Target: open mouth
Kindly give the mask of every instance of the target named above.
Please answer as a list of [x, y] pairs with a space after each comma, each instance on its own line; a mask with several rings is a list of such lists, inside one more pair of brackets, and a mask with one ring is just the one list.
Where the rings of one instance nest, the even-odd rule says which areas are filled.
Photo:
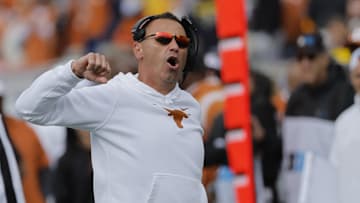
[[168, 63], [170, 67], [174, 69], [178, 67], [179, 62], [177, 57], [171, 56], [167, 59], [167, 63]]

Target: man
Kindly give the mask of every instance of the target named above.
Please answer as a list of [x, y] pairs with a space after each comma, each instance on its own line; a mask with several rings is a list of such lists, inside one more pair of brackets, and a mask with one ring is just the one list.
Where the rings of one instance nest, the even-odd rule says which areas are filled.
[[[14, 146], [14, 150], [17, 156], [17, 159], [20, 171], [21, 178], [25, 199], [27, 203], [45, 203], [45, 195], [48, 178], [48, 165], [49, 165], [47, 156], [37, 136], [32, 128], [28, 124], [23, 121], [10, 116], [5, 113], [3, 107], [3, 101], [5, 98], [5, 88], [0, 88], [0, 114], [2, 114], [4, 125], [7, 131], [10, 140]], [[1, 83], [0, 86], [4, 86]]]
[[25, 202], [18, 166], [15, 154], [11, 143], [7, 134], [5, 126], [1, 114], [0, 115], [0, 169], [1, 167], [0, 174], [0, 202], [23, 203]]
[[352, 93], [350, 91], [343, 91], [350, 86], [346, 80], [346, 75], [343, 67], [342, 67], [333, 60], [328, 53], [323, 42], [322, 36], [318, 33], [306, 34], [300, 36], [297, 41], [298, 50], [297, 57], [298, 66], [300, 70], [302, 84], [292, 93], [288, 102], [286, 113], [287, 116], [309, 116], [333, 121], [345, 108], [351, 104]]
[[[133, 48], [134, 54], [138, 61], [138, 75], [120, 73], [108, 82], [107, 77], [110, 71], [110, 67], [103, 55], [91, 53], [47, 72], [40, 76], [17, 100], [16, 109], [23, 118], [31, 122], [44, 125], [60, 125], [91, 131], [91, 145], [92, 161], [94, 172], [94, 190], [95, 202], [113, 203], [154, 203], [203, 203], [207, 202], [205, 192], [201, 182], [204, 152], [202, 138], [203, 131], [200, 122], [200, 106], [192, 96], [179, 88], [178, 83], [183, 77], [183, 73], [189, 70], [189, 64], [196, 55], [197, 39], [194, 26], [184, 17], [180, 20], [170, 13], [159, 14], [145, 18], [136, 23], [132, 31], [134, 41]], [[88, 87], [74, 88], [83, 78], [101, 84]]]
[[359, 149], [360, 139], [359, 134], [360, 130], [360, 126], [358, 122], [360, 118], [360, 47], [353, 52], [349, 66], [351, 83], [356, 92], [354, 104], [344, 111], [335, 122], [335, 137], [329, 158], [336, 168], [337, 170], [339, 198], [339, 203], [354, 203], [359, 201], [359, 196], [358, 192], [360, 187], [360, 177], [358, 172], [360, 168], [360, 164], [356, 160], [359, 153]]
[[[256, 71], [250, 71], [250, 85], [251, 115], [252, 129], [251, 133], [252, 137], [254, 161], [254, 166], [256, 185], [257, 199], [261, 201], [271, 202], [275, 203], [279, 202], [277, 194], [276, 183], [281, 161], [281, 140], [278, 136], [276, 120], [276, 109], [271, 99], [274, 94], [273, 87], [273, 83], [268, 77], [261, 73]], [[217, 202], [234, 202], [234, 195], [229, 189], [229, 181], [231, 188], [233, 174], [228, 167], [228, 159], [225, 147], [225, 141], [226, 129], [224, 125], [224, 115], [220, 114], [215, 119], [208, 138], [205, 143], [205, 167], [220, 166], [218, 173], [218, 177], [215, 183], [216, 196]], [[265, 186], [272, 195], [265, 198]]]
[[88, 131], [77, 130], [69, 128], [67, 128], [66, 141], [66, 149], [63, 155], [61, 156], [55, 169], [54, 178], [54, 195], [57, 203], [94, 203], [92, 181], [93, 183], [93, 171], [91, 165], [90, 142], [90, 137]]
[[322, 37], [319, 33], [303, 34], [298, 38], [297, 43], [298, 48], [297, 61], [302, 83], [291, 93], [282, 126], [283, 146], [284, 155], [282, 173], [285, 182], [283, 191], [286, 195], [286, 202], [297, 202], [299, 197], [301, 178], [307, 163], [305, 160], [307, 154], [312, 153], [317, 157], [328, 157], [331, 144], [332, 143], [334, 122], [340, 113], [352, 103], [352, 91], [347, 79], [344, 68], [339, 65], [331, 58], [326, 49], [323, 42]]
[[202, 117], [202, 125], [204, 129], [204, 138], [206, 139], [209, 132], [211, 128], [213, 121], [217, 115], [221, 113], [223, 108], [224, 98], [223, 86], [220, 77], [220, 62], [217, 53], [214, 51], [208, 51], [204, 56], [203, 62], [197, 64], [201, 64], [197, 69], [191, 72], [187, 77], [185, 81], [182, 85], [199, 103], [201, 107]]
[[[202, 59], [197, 63], [199, 66], [187, 76], [185, 81], [182, 83], [182, 87], [186, 89], [199, 103], [201, 108], [202, 116], [201, 122], [204, 129], [204, 140], [206, 141], [212, 127], [214, 119], [216, 118], [218, 114], [222, 113], [224, 98], [223, 86], [220, 77], [220, 61], [218, 55], [214, 50], [210, 50], [202, 57], [198, 57]], [[208, 197], [208, 201], [212, 203], [213, 190], [213, 183], [216, 177], [217, 170], [218, 166], [212, 166], [208, 167], [204, 167], [202, 181], [207, 191]]]
[[20, 176], [18, 163], [13, 144], [8, 133], [8, 130], [4, 122], [4, 118], [2, 108], [3, 102], [2, 98], [4, 94], [5, 90], [4, 84], [0, 82], [0, 202], [9, 202], [14, 203], [18, 202], [21, 203], [25, 202], [21, 180]]

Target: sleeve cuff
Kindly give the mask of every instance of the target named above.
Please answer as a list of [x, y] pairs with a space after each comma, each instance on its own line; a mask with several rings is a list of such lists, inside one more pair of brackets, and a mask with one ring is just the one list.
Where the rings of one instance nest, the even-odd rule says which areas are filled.
[[73, 72], [71, 68], [71, 63], [75, 60], [71, 60], [66, 63], [67, 64], [61, 65], [55, 68], [55, 71], [58, 76], [59, 77], [63, 78], [65, 81], [71, 84], [75, 85], [79, 82], [83, 80], [84, 79], [80, 78], [74, 73]]

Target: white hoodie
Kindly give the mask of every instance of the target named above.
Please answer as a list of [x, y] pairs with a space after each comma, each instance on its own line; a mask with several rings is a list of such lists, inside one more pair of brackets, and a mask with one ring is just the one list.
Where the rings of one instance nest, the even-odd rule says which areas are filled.
[[[92, 161], [94, 172], [94, 185], [95, 201], [99, 203], [207, 203], [206, 194], [201, 182], [204, 152], [202, 138], [203, 131], [200, 122], [200, 109], [199, 105], [192, 96], [177, 86], [168, 95], [163, 95], [141, 82], [132, 74], [120, 74], [105, 84], [79, 88], [74, 88], [80, 80], [71, 71], [71, 61], [65, 65], [57, 67], [41, 75], [18, 99], [16, 103], [16, 108], [20, 116], [27, 120], [36, 124], [47, 125], [59, 125], [88, 130], [91, 132], [91, 145]], [[181, 120], [180, 124], [175, 122], [174, 116], [170, 115], [172, 110], [179, 110], [188, 115]]]
[[330, 159], [337, 169], [338, 179], [339, 203], [358, 203], [360, 198], [359, 194], [360, 188], [360, 163], [359, 159], [360, 151], [360, 95], [355, 95], [355, 103], [343, 112], [338, 118], [335, 123], [335, 137], [332, 149], [331, 148]]

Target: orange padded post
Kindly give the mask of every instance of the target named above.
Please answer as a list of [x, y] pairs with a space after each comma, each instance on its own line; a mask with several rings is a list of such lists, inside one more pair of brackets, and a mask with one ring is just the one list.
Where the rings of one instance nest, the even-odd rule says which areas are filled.
[[250, 174], [252, 173], [252, 161], [251, 144], [250, 129], [244, 128], [240, 130], [231, 130], [227, 132], [226, 137], [227, 152], [228, 162], [230, 167], [233, 172], [241, 174], [241, 173]]
[[245, 7], [244, 0], [216, 0], [217, 22], [217, 34], [220, 38], [224, 38], [236, 36], [241, 35], [245, 35], [245, 34], [247, 30], [247, 22], [245, 12]]
[[248, 94], [244, 92], [243, 94], [233, 95], [228, 96], [225, 100], [224, 106], [225, 110], [224, 115], [225, 125], [226, 129], [232, 130], [230, 129], [245, 128], [249, 128], [250, 124], [250, 109], [249, 98]]
[[222, 80], [226, 83], [241, 82], [246, 85], [248, 84], [248, 77], [249, 79], [248, 72], [249, 72], [248, 67], [248, 59], [245, 45], [241, 47], [238, 47], [238, 49], [232, 50], [225, 50], [220, 53], [220, 56], [223, 62], [222, 65], [221, 72]]
[[252, 181], [253, 177], [247, 176], [239, 176], [235, 179], [234, 183], [236, 195], [237, 203], [255, 203], [256, 201], [253, 189], [255, 186], [254, 187], [254, 182]]
[[222, 61], [221, 74], [222, 79], [225, 84], [225, 88], [226, 94], [224, 110], [224, 123], [227, 130], [226, 139], [227, 156], [230, 169], [235, 173], [234, 188], [236, 199], [236, 203], [255, 203], [255, 190], [253, 164], [251, 125], [249, 81], [249, 65], [248, 61], [246, 41], [247, 23], [245, 9], [245, 0], [216, 0], [217, 22], [217, 33], [219, 40], [219, 53]]

